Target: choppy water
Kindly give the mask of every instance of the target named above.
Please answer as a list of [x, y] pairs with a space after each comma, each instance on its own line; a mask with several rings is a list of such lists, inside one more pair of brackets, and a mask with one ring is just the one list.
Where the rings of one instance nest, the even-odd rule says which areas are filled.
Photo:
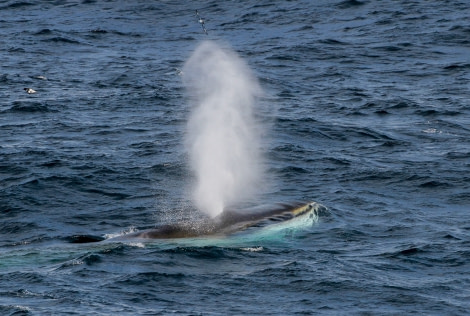
[[[100, 314], [145, 315], [168, 314], [395, 314], [404, 313], [460, 315], [470, 310], [470, 30], [469, 1], [324, 1], [198, 1], [154, 1], [1, 1], [0, 8], [0, 310], [2, 315]], [[182, 141], [189, 109], [179, 70], [200, 41], [205, 39], [224, 41], [237, 51], [257, 75], [266, 94], [259, 102], [260, 112], [272, 126], [263, 144], [270, 175], [259, 199], [260, 204], [289, 200], [314, 200], [328, 207], [314, 226], [296, 233], [267, 238], [200, 243], [102, 244], [69, 244], [66, 238], [75, 234], [111, 235], [185, 218], [189, 203], [187, 188], [191, 180]], [[197, 8], [206, 19], [207, 36], [203, 33], [194, 13]], [[25, 86], [37, 90], [37, 94], [25, 94]]]

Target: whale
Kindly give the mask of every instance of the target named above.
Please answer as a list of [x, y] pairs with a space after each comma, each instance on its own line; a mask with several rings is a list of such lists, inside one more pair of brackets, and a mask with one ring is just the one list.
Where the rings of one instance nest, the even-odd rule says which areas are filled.
[[239, 210], [225, 210], [220, 214], [213, 218], [208, 218], [201, 221], [170, 224], [162, 225], [154, 228], [125, 235], [122, 237], [129, 238], [158, 239], [165, 239], [186, 238], [210, 236], [226, 236], [255, 227], [263, 227], [269, 225], [291, 220], [297, 217], [304, 216], [311, 214], [319, 210], [319, 204], [314, 202], [306, 203], [294, 202], [296, 203], [280, 203], [269, 207], [263, 206], [249, 209]]
[[[227, 209], [217, 216], [213, 218], [206, 217], [200, 220], [188, 221], [159, 225], [155, 227], [111, 238], [111, 240], [120, 241], [132, 239], [144, 239], [148, 240], [157, 239], [175, 239], [205, 237], [221, 237], [228, 236], [251, 229], [261, 228], [266, 227], [284, 222], [288, 222], [300, 217], [311, 218], [316, 218], [322, 210], [327, 209], [320, 204], [315, 202], [292, 202], [290, 203], [280, 203], [268, 206], [260, 206], [247, 209], [235, 210]], [[103, 237], [84, 235], [76, 235], [69, 238], [69, 242], [74, 243], [80, 243], [97, 242], [106, 239]]]

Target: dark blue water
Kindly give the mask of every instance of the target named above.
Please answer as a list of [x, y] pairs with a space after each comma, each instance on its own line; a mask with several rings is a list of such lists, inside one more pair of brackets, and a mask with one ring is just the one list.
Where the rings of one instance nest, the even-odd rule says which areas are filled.
[[[168, 1], [1, 1], [0, 12], [0, 315], [85, 315], [332, 314], [389, 314], [464, 315], [470, 308], [470, 9], [469, 1], [322, 1]], [[270, 178], [260, 190], [259, 204], [290, 200], [316, 201], [329, 208], [310, 229], [273, 238], [196, 243], [113, 243], [69, 244], [68, 237], [78, 234], [110, 236], [182, 219], [191, 208], [188, 186], [192, 179], [182, 141], [190, 109], [179, 71], [199, 43], [205, 39], [225, 42], [238, 52], [257, 76], [266, 94], [258, 101], [258, 111], [272, 124], [263, 145]], [[194, 13], [197, 8], [206, 20], [206, 36]], [[34, 94], [25, 94], [24, 87], [38, 91]]]

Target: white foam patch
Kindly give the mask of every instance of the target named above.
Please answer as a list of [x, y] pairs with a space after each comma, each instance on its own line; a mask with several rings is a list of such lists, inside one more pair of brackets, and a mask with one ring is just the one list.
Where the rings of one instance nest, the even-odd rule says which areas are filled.
[[[20, 310], [18, 311], [31, 312], [32, 310], [32, 309], [26, 306], [16, 305], [14, 305], [13, 308]], [[16, 314], [15, 312], [14, 314]]]
[[260, 246], [261, 247], [252, 247], [240, 248], [240, 250], [250, 252], [259, 252], [264, 250], [264, 248]]
[[137, 232], [138, 230], [138, 229], [132, 226], [125, 230], [118, 233], [106, 234], [103, 236], [107, 239], [109, 239], [124, 236], [128, 234]]
[[127, 246], [139, 248], [145, 248], [145, 247], [144, 243], [140, 242], [129, 242], [131, 243], [126, 243]]

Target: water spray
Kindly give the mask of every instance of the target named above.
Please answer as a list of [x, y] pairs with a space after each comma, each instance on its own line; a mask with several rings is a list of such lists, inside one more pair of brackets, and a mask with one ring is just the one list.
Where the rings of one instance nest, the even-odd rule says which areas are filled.
[[260, 88], [257, 81], [244, 61], [232, 50], [222, 48], [212, 41], [203, 41], [186, 63], [183, 69], [183, 80], [195, 103], [187, 125], [186, 146], [189, 156], [191, 168], [196, 178], [193, 196], [197, 208], [213, 217], [221, 213], [227, 206], [246, 201], [258, 190], [261, 177], [260, 129], [254, 118], [255, 97], [260, 94]]

